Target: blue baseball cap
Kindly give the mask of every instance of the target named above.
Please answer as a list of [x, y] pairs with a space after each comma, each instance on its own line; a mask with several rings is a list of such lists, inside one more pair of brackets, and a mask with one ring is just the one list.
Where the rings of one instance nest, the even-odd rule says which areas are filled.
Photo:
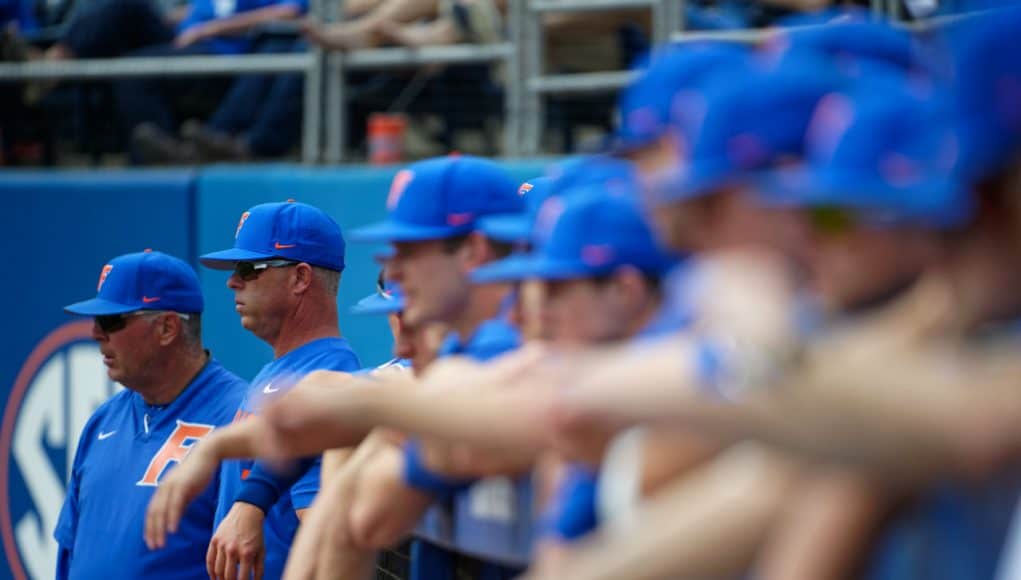
[[765, 205], [810, 207], [831, 206], [847, 208], [875, 217], [875, 224], [911, 224], [930, 227], [953, 227], [965, 222], [971, 215], [972, 206], [969, 192], [955, 177], [960, 151], [959, 140], [948, 113], [937, 100], [925, 100], [905, 90], [876, 92], [862, 87], [853, 93], [833, 93], [820, 100], [806, 134], [805, 162], [799, 166], [780, 168], [763, 176], [759, 182], [761, 199]]
[[519, 213], [498, 215], [482, 217], [478, 221], [477, 229], [490, 239], [510, 243], [520, 242], [528, 240], [534, 218], [543, 202], [554, 193], [554, 181], [551, 177], [541, 176], [523, 182], [517, 191], [524, 201], [524, 211]]
[[853, 16], [843, 21], [832, 21], [824, 26], [813, 26], [782, 28], [767, 42], [766, 53], [778, 54], [781, 59], [789, 57], [801, 57], [807, 52], [816, 53], [827, 58], [831, 64], [851, 71], [864, 63], [877, 64], [904, 70], [921, 68], [920, 52], [911, 33], [904, 29], [894, 27], [883, 21], [871, 21]]
[[622, 92], [619, 102], [620, 126], [612, 141], [611, 153], [624, 154], [650, 144], [663, 135], [668, 129], [675, 95], [680, 91], [694, 87], [707, 78], [721, 72], [743, 67], [751, 52], [741, 45], [730, 42], [702, 42], [668, 46], [641, 59], [634, 68], [646, 70]]
[[472, 274], [472, 281], [479, 284], [526, 279], [569, 279], [593, 277], [608, 274], [623, 266], [631, 266], [647, 274], [662, 275], [676, 264], [676, 259], [660, 246], [636, 204], [632, 195], [614, 195], [594, 186], [565, 197], [554, 197], [547, 200], [542, 208], [535, 228], [547, 230], [544, 243], [537, 245], [529, 254], [518, 254], [476, 269]]
[[631, 162], [620, 158], [607, 155], [589, 155], [570, 159], [552, 166], [548, 171], [549, 175], [554, 181], [554, 194], [558, 195], [570, 190], [595, 186], [603, 187], [609, 193], [621, 193], [630, 192], [635, 185], [637, 176], [634, 166]]
[[404, 297], [398, 284], [391, 282], [386, 282], [382, 288], [378, 288], [376, 292], [359, 300], [351, 310], [353, 314], [367, 315], [390, 314], [394, 314], [403, 311], [405, 306]]
[[362, 242], [393, 242], [444, 239], [466, 234], [476, 230], [478, 220], [485, 216], [520, 213], [525, 205], [518, 192], [518, 184], [498, 163], [472, 156], [449, 156], [417, 162], [397, 173], [392, 183], [387, 201], [388, 215], [385, 221], [358, 229], [352, 233], [352, 239]]
[[754, 173], [791, 157], [800, 157], [803, 151], [805, 132], [819, 99], [847, 85], [847, 79], [814, 59], [802, 61], [790, 61], [776, 68], [750, 69], [720, 78], [700, 93], [690, 93], [689, 103], [678, 122], [683, 139], [687, 139], [687, 157], [668, 169], [643, 178], [641, 193], [647, 205], [652, 206], [697, 198], [734, 183], [740, 183]]
[[123, 255], [113, 259], [102, 268], [97, 288], [97, 297], [65, 306], [64, 310], [70, 313], [88, 316], [123, 314], [143, 310], [173, 311], [183, 313], [201, 313], [205, 307], [197, 275], [190, 265], [179, 259], [157, 251], [147, 251]]
[[987, 15], [961, 25], [962, 29], [954, 40], [955, 80], [955, 101], [962, 140], [962, 172], [967, 179], [974, 180], [989, 176], [1009, 164], [1021, 146], [1021, 57], [1021, 9], [1013, 8], [992, 11]]
[[591, 186], [599, 186], [611, 193], [628, 193], [634, 190], [636, 177], [633, 165], [622, 159], [606, 155], [590, 155], [570, 159], [550, 167], [546, 176], [535, 178], [524, 183], [519, 190], [525, 205], [524, 212], [487, 217], [479, 220], [478, 229], [492, 239], [508, 242], [520, 242], [531, 241], [533, 225], [544, 202], [551, 197], [569, 194], [573, 191]]
[[322, 210], [306, 204], [289, 201], [257, 205], [242, 213], [235, 232], [235, 242], [233, 248], [206, 254], [200, 257], [200, 262], [209, 268], [224, 270], [233, 269], [237, 261], [254, 261], [272, 259], [287, 259], [341, 272], [344, 268], [345, 242], [339, 225]]

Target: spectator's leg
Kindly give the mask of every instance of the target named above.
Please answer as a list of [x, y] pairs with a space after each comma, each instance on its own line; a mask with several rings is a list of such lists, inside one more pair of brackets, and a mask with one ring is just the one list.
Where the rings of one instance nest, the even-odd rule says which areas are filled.
[[[269, 94], [277, 75], [244, 75], [234, 80], [229, 91], [207, 123], [208, 128], [227, 135], [236, 135], [245, 131], [256, 121], [258, 114]], [[259, 43], [254, 47], [254, 52], [262, 54], [294, 52], [296, 43], [294, 39], [270, 39]]]
[[151, 45], [169, 44], [174, 39], [174, 31], [164, 19], [150, 0], [99, 0], [94, 3], [87, 3], [72, 18], [64, 38], [49, 51], [47, 56], [52, 59], [71, 58], [101, 58], [118, 56]]
[[[174, 138], [176, 123], [171, 97], [195, 93], [203, 87], [208, 90], [210, 80], [193, 78], [127, 78], [114, 83], [114, 90], [122, 127], [131, 140], [131, 158], [133, 162], [151, 163], [174, 162], [192, 162], [193, 153], [183, 156], [185, 152]], [[209, 49], [201, 45], [194, 45], [183, 48], [177, 48], [171, 45], [157, 45], [134, 52], [130, 56], [158, 57], [193, 56], [208, 54]]]
[[[175, 126], [172, 110], [168, 103], [167, 95], [180, 88], [182, 84], [200, 82], [195, 79], [179, 78], [166, 79], [157, 77], [151, 78], [142, 77], [120, 80], [115, 83], [115, 90], [118, 106], [124, 126], [130, 131], [140, 124], [148, 122], [153, 124], [165, 131], [172, 132]], [[200, 45], [194, 45], [183, 48], [177, 48], [171, 45], [159, 45], [141, 49], [130, 54], [131, 56], [154, 57], [189, 56], [207, 54], [209, 50]]]
[[408, 23], [425, 18], [436, 18], [439, 11], [439, 0], [381, 0], [373, 10], [362, 17], [350, 22], [343, 22], [327, 26], [311, 25], [307, 34], [312, 41], [329, 49], [346, 50], [365, 48], [378, 45], [382, 39], [379, 33], [380, 26], [387, 22], [398, 23]]
[[[221, 132], [242, 133], [242, 151], [261, 157], [276, 157], [286, 154], [300, 139], [302, 101], [304, 78], [299, 74], [265, 76], [267, 82], [257, 87], [255, 83], [239, 87], [245, 80], [236, 81], [230, 95], [222, 104], [215, 117], [210, 122], [210, 127]], [[266, 46], [274, 52], [302, 52], [308, 49], [303, 41], [285, 40]], [[232, 113], [223, 109], [234, 106], [248, 117], [241, 123], [228, 128], [228, 122], [241, 121], [239, 112]], [[249, 97], [240, 93], [245, 90], [250, 91]], [[257, 97], [254, 93], [258, 90], [263, 91]], [[233, 99], [236, 103], [229, 103]]]
[[301, 120], [303, 87], [304, 83], [303, 76], [298, 74], [277, 75], [273, 83], [268, 96], [265, 100], [254, 123], [244, 137], [249, 149], [254, 155], [261, 157], [277, 157], [285, 154], [298, 142], [302, 125]]

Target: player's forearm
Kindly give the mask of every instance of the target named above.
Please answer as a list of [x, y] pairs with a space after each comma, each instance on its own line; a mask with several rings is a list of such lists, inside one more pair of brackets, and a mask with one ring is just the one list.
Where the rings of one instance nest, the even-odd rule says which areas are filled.
[[197, 448], [219, 461], [230, 459], [248, 459], [257, 457], [258, 441], [261, 433], [265, 428], [264, 420], [257, 416], [251, 416], [244, 420], [216, 430], [199, 444]]
[[700, 391], [695, 346], [689, 339], [674, 338], [636, 348], [632, 345], [595, 349], [574, 358], [568, 357], [568, 364], [576, 370], [555, 399], [555, 414], [569, 423], [572, 418], [589, 418], [616, 425], [624, 425], [671, 420], [684, 411], [686, 403]]
[[365, 418], [375, 423], [414, 434], [496, 451], [509, 450], [534, 453], [543, 448], [544, 440], [541, 425], [547, 405], [547, 391], [524, 389], [489, 389], [481, 388], [476, 394], [459, 390], [416, 391], [400, 394], [393, 393], [374, 399], [365, 408]]
[[366, 411], [376, 399], [389, 397], [394, 392], [405, 392], [411, 383], [401, 377], [390, 376], [384, 379], [355, 378], [337, 373], [313, 373], [287, 394], [265, 407], [262, 417], [267, 424], [267, 436], [260, 442], [260, 452], [267, 457], [298, 457], [319, 453], [331, 449], [358, 445], [378, 423]]

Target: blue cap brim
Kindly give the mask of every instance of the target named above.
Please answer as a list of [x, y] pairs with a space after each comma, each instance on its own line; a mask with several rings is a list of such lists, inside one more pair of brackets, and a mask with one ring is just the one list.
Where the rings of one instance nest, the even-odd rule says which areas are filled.
[[524, 215], [503, 215], [483, 218], [479, 220], [477, 228], [488, 238], [502, 242], [514, 242], [527, 241], [530, 236], [530, 219]]
[[663, 133], [656, 134], [652, 133], [644, 134], [638, 134], [621, 131], [609, 137], [600, 151], [607, 155], [615, 157], [627, 157], [634, 154], [639, 151], [656, 143]]
[[235, 248], [219, 251], [206, 254], [199, 257], [200, 263], [208, 268], [222, 270], [231, 270], [237, 262], [242, 261], [266, 260], [276, 257], [276, 255]]
[[473, 229], [473, 225], [457, 226], [424, 226], [402, 223], [388, 220], [354, 230], [350, 235], [351, 240], [357, 242], [373, 242], [378, 243], [385, 242], [422, 241], [438, 239], [444, 239], [470, 233]]
[[404, 307], [404, 300], [402, 296], [388, 299], [377, 293], [375, 293], [360, 300], [355, 306], [350, 309], [352, 314], [366, 315], [393, 314], [403, 311]]
[[471, 281], [476, 284], [484, 284], [517, 281], [529, 279], [556, 280], [562, 280], [594, 276], [600, 274], [603, 270], [595, 270], [587, 265], [580, 263], [553, 260], [545, 258], [525, 255], [516, 255], [480, 267], [473, 271], [470, 276]]
[[649, 178], [640, 189], [646, 203], [656, 206], [693, 200], [713, 193], [732, 182], [734, 178], [733, 169], [724, 167], [718, 164], [694, 164], [682, 169], [669, 170], [660, 175]]
[[381, 249], [373, 253], [373, 259], [377, 262], [382, 263], [386, 262], [394, 257], [395, 251], [392, 246], [386, 246]]
[[133, 305], [129, 306], [99, 298], [92, 299], [74, 303], [64, 307], [64, 310], [69, 313], [87, 316], [97, 316], [121, 314], [132, 312], [139, 310], [138, 305]]
[[874, 211], [887, 216], [891, 224], [910, 223], [938, 228], [959, 226], [972, 217], [973, 208], [966, 192], [959, 184], [947, 179], [929, 179], [909, 187], [896, 187], [878, 180], [848, 173], [831, 171], [814, 171], [809, 168], [800, 167], [779, 170], [763, 174], [757, 180], [763, 205], [775, 207], [811, 207], [828, 205], [863, 211]]

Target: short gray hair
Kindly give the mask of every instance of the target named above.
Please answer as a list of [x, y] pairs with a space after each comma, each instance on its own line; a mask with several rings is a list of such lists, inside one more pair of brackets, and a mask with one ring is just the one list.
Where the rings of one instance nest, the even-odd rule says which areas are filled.
[[201, 330], [201, 313], [189, 313], [187, 319], [180, 318], [182, 330], [182, 335], [185, 341], [188, 345], [201, 347], [202, 343]]
[[340, 271], [325, 268], [316, 266], [313, 266], [313, 271], [328, 294], [333, 296], [337, 296], [339, 292], [341, 273]]

